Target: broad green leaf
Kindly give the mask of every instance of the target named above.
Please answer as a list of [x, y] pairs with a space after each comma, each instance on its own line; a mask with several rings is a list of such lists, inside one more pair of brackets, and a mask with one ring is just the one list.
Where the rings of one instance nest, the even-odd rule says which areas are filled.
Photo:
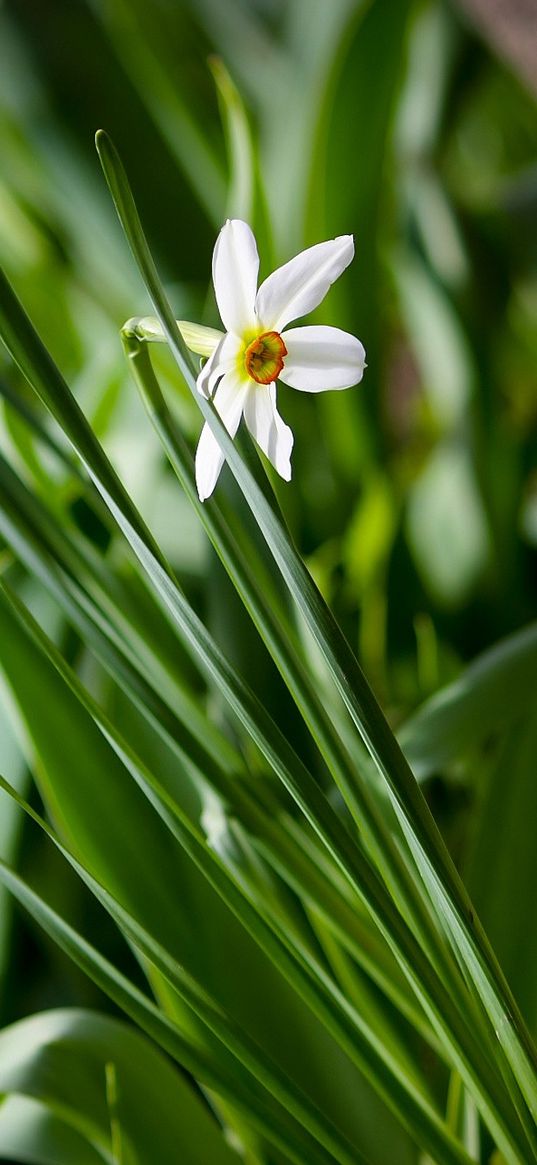
[[[105, 1070], [108, 1063], [114, 1064], [119, 1091], [118, 1113], [122, 1129], [125, 1152], [124, 1165], [138, 1165], [147, 1161], [154, 1165], [165, 1165], [179, 1153], [187, 1165], [201, 1165], [209, 1159], [220, 1165], [231, 1165], [237, 1158], [225, 1141], [222, 1130], [194, 1090], [153, 1043], [127, 1024], [93, 1012], [71, 1009], [47, 1011], [14, 1024], [0, 1032], [0, 1090], [4, 1093], [16, 1093], [40, 1102], [77, 1132], [87, 1146], [87, 1161], [94, 1162], [89, 1147], [95, 1146], [95, 1160], [111, 1161], [110, 1113], [106, 1093]], [[3, 1108], [0, 1108], [0, 1141], [1, 1145]]]
[[110, 1157], [103, 1154], [85, 1138], [66, 1123], [47, 1106], [27, 1097], [15, 1095], [3, 1099], [0, 1108], [0, 1159], [32, 1165], [72, 1165], [75, 1160], [77, 1165], [111, 1165]]
[[418, 778], [424, 778], [466, 756], [497, 729], [502, 729], [534, 705], [537, 680], [537, 625], [531, 624], [487, 650], [466, 668], [457, 680], [431, 698], [405, 723], [399, 734], [400, 743]]

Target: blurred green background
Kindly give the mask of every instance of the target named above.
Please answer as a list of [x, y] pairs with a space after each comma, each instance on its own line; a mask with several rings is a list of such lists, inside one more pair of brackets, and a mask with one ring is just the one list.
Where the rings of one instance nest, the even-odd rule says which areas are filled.
[[[104, 126], [116, 141], [131, 179], [141, 214], [178, 317], [218, 325], [209, 279], [212, 248], [219, 228], [228, 214], [248, 218], [259, 237], [263, 275], [309, 243], [353, 231], [357, 258], [318, 312], [318, 320], [347, 328], [364, 341], [369, 363], [362, 387], [313, 399], [280, 386], [279, 410], [295, 431], [292, 484], [276, 483], [282, 508], [316, 580], [335, 610], [394, 726], [484, 648], [534, 617], [537, 582], [537, 39], [533, 6], [520, 3], [312, 0], [5, 0], [0, 14], [0, 258], [30, 314], [187, 589], [222, 644], [262, 686], [273, 708], [284, 698], [268, 666], [260, 674], [255, 645], [234, 635], [232, 596], [147, 424], [126, 368], [118, 333], [127, 317], [146, 314], [150, 307], [124, 243], [94, 150], [94, 130]], [[93, 988], [40, 936], [17, 920], [1, 1008], [2, 1023], [57, 1002], [104, 1003]], [[97, 544], [102, 537], [55, 461], [39, 454], [9, 399], [26, 388], [2, 352], [0, 445], [49, 504], [68, 505]], [[9, 835], [64, 910], [81, 914], [80, 890], [58, 873], [54, 856]], [[431, 785], [433, 804], [457, 848], [472, 794], [461, 781]], [[200, 429], [200, 416], [163, 350], [156, 360], [193, 445]], [[119, 959], [117, 934], [84, 899], [87, 929]], [[101, 691], [74, 633], [58, 628], [64, 652]], [[10, 776], [21, 760], [5, 722], [2, 770]], [[27, 598], [50, 628], [57, 615], [43, 595], [28, 586]]]

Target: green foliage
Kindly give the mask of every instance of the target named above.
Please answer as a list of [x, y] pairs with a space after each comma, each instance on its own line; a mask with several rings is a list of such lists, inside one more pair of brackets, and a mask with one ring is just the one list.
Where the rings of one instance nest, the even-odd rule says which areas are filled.
[[[0, 191], [0, 328], [5, 347], [0, 356], [0, 968], [3, 1012], [0, 1039], [0, 1159], [42, 1165], [155, 1165], [173, 1160], [253, 1165], [407, 1165], [537, 1162], [535, 847], [535, 469], [535, 260], [534, 99], [448, 5], [354, 0], [95, 1], [29, 7], [7, 0], [1, 13], [0, 142], [6, 164]], [[309, 398], [279, 386], [279, 405], [296, 432], [292, 484], [282, 486], [241, 433], [234, 443], [194, 383], [200, 361], [185, 347], [183, 321], [219, 325], [208, 284], [213, 239], [227, 214], [255, 226], [265, 273], [307, 244], [353, 231], [358, 257], [323, 305], [322, 320], [354, 331], [366, 343], [368, 366], [361, 388]], [[213, 498], [201, 505], [193, 481], [193, 450], [203, 419], [214, 429], [228, 462]]]

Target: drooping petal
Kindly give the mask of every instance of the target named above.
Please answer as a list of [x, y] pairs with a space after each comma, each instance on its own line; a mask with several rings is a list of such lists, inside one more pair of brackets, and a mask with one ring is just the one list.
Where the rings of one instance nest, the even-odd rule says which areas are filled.
[[220, 233], [213, 252], [213, 280], [216, 298], [221, 318], [228, 331], [240, 335], [255, 326], [255, 301], [259, 264], [259, 259], [255, 238], [249, 226], [241, 220], [227, 220]]
[[268, 385], [251, 385], [244, 406], [244, 414], [246, 425], [257, 443], [281, 476], [288, 482], [291, 478], [291, 470], [290, 457], [294, 440], [292, 431], [284, 422], [277, 411], [275, 383]]
[[[200, 500], [204, 501], [212, 494], [225, 459], [224, 455], [209, 425], [206, 423], [203, 428], [197, 448], [195, 461], [196, 483]], [[214, 397], [214, 404], [229, 434], [234, 438], [240, 421], [249, 387], [249, 382], [238, 376], [233, 370], [225, 374], [218, 387]]]
[[335, 327], [325, 326], [306, 326], [285, 331], [282, 337], [288, 352], [279, 378], [288, 385], [298, 390], [315, 393], [323, 391], [348, 388], [358, 383], [362, 378], [365, 365], [365, 350], [360, 341], [352, 335]]
[[256, 299], [256, 314], [263, 328], [280, 332], [287, 323], [307, 314], [320, 304], [332, 283], [338, 278], [352, 260], [354, 253], [353, 236], [347, 235], [317, 244], [302, 252], [268, 276], [259, 289]]
[[218, 381], [224, 374], [232, 369], [236, 361], [241, 345], [239, 338], [230, 333], [223, 335], [203, 367], [197, 379], [197, 387], [199, 392], [207, 398], [211, 397]]

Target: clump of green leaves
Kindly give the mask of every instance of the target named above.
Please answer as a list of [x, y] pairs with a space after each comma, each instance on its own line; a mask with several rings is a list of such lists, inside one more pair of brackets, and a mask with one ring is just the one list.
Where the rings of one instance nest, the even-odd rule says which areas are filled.
[[[37, 853], [54, 853], [67, 886], [81, 885], [102, 921], [89, 938], [77, 913], [12, 857], [4, 852], [0, 881], [44, 931], [143, 1032], [88, 1010], [50, 1012], [4, 1029], [0, 1045], [0, 1154], [22, 1160], [105, 1162], [248, 1161], [257, 1165], [431, 1160], [437, 1165], [492, 1160], [516, 1164], [537, 1160], [537, 1060], [532, 1038], [535, 1014], [530, 927], [524, 969], [519, 958], [534, 864], [531, 821], [536, 637], [532, 626], [489, 653], [406, 722], [398, 741], [324, 597], [332, 585], [326, 556], [311, 562], [322, 591], [302, 561], [272, 485], [250, 444], [231, 442], [212, 404], [195, 391], [196, 372], [173, 311], [150, 250], [123, 166], [108, 136], [97, 141], [102, 166], [140, 278], [140, 312], [150, 299], [166, 349], [134, 318], [122, 332], [128, 367], [146, 412], [135, 423], [143, 436], [133, 478], [147, 455], [167, 467], [165, 500], [172, 530], [133, 479], [127, 487], [106, 448], [109, 417], [117, 406], [115, 390], [83, 410], [5, 277], [0, 284], [0, 325], [10, 361], [6, 393], [10, 450], [0, 452], [0, 529], [5, 545], [0, 584], [0, 635], [9, 714], [24, 743], [8, 739], [2, 803], [23, 811]], [[432, 395], [422, 433], [439, 438], [425, 475], [410, 486], [409, 539], [419, 563], [438, 499], [456, 461], [459, 497], [474, 497], [474, 529], [487, 530], [461, 433], [472, 385], [471, 363], [443, 291], [433, 288], [424, 258], [397, 253], [391, 269]], [[357, 447], [370, 472], [344, 541], [347, 568], [364, 604], [361, 644], [384, 686], [382, 586], [398, 523], [392, 483], [377, 466], [366, 435], [373, 427], [343, 420], [339, 472], [352, 482]], [[230, 140], [232, 213], [263, 218], [259, 175], [246, 112], [226, 70], [213, 65]], [[440, 772], [474, 796], [483, 809], [481, 826], [467, 844], [467, 879], [462, 883], [420, 785]], [[200, 131], [166, 81], [156, 58], [161, 100], [152, 111], [162, 127], [181, 126], [179, 154], [215, 223], [221, 203], [220, 172]], [[338, 99], [358, 85], [385, 24], [377, 3], [358, 30], [338, 14], [308, 25], [310, 39], [348, 47]], [[457, 570], [431, 547], [430, 584], [447, 604], [461, 600], [490, 551], [489, 533], [463, 544]], [[203, 506], [194, 485], [192, 441], [199, 409], [221, 444], [232, 472]], [[356, 184], [365, 216], [381, 178], [381, 149], [394, 93], [389, 69], [370, 131], [367, 171]], [[152, 46], [135, 36], [137, 4], [112, 4], [105, 18], [122, 20], [121, 54], [139, 84]], [[320, 129], [306, 101], [295, 112], [312, 138], [310, 159], [337, 155], [338, 139], [326, 129], [338, 100], [328, 96]], [[439, 656], [433, 626], [421, 621], [422, 687], [436, 687]], [[217, 600], [203, 607], [193, 582], [198, 532]], [[268, 238], [282, 240], [290, 230], [283, 192], [263, 223]], [[423, 324], [432, 318], [451, 361], [437, 375]], [[417, 27], [432, 52], [448, 42], [438, 13]], [[390, 22], [386, 52], [398, 56], [406, 5]], [[330, 222], [346, 211], [347, 187], [329, 186]], [[273, 43], [269, 63], [292, 83], [287, 62]], [[33, 771], [46, 811], [27, 794], [26, 767]], [[104, 920], [111, 920], [126, 945], [112, 950]], [[488, 875], [497, 863], [505, 873], [502, 885]], [[436, 205], [422, 193], [412, 208]], [[363, 560], [366, 534], [374, 563]]]

